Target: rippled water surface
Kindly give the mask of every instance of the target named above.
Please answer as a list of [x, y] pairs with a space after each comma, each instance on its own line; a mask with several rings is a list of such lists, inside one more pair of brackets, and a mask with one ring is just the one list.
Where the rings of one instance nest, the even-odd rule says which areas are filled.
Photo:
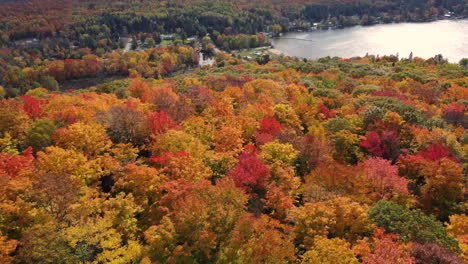
[[396, 55], [397, 53], [402, 57], [408, 57], [411, 51], [416, 56], [424, 58], [430, 58], [437, 54], [441, 54], [452, 62], [458, 62], [461, 58], [468, 57], [468, 20], [443, 20], [439, 21], [426, 23], [406, 23], [368, 26], [358, 26], [349, 28], [341, 29], [296, 33], [288, 33], [279, 38], [273, 40], [274, 47], [287, 55], [308, 58], [318, 58], [328, 56], [337, 56], [345, 58], [357, 56], [363, 56], [367, 53], [377, 55]]

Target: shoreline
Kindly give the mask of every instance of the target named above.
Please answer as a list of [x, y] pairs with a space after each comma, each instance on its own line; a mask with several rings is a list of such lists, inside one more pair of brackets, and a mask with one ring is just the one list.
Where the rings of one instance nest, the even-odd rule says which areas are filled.
[[267, 50], [269, 51], [267, 52], [269, 52], [276, 55], [281, 56], [287, 56], [285, 53], [275, 48], [271, 48]]
[[[449, 21], [468, 20], [468, 17], [466, 17], [460, 16], [462, 17], [443, 18], [430, 20], [412, 21], [395, 21], [388, 23], [380, 23], [364, 24], [360, 24], [341, 26], [325, 26], [321, 28], [309, 29], [299, 29], [282, 32], [280, 37], [281, 37], [285, 34], [292, 33], [304, 33], [320, 31], [337, 30], [345, 29], [355, 27], [369, 27], [381, 25], [404, 24], [406, 23], [411, 24], [429, 23], [433, 22], [444, 21]], [[278, 37], [270, 37], [270, 39], [280, 38]]]

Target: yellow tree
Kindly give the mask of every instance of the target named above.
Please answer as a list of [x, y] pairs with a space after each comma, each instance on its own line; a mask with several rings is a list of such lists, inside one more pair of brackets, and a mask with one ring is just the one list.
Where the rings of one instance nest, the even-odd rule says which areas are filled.
[[[202, 263], [215, 262], [221, 250], [229, 238], [239, 218], [244, 212], [244, 205], [247, 201], [247, 196], [238, 189], [232, 180], [227, 178], [219, 181], [214, 187], [209, 181], [198, 181], [189, 190], [181, 191], [176, 190], [170, 202], [172, 210], [165, 215], [160, 223], [149, 228], [144, 234], [145, 238], [148, 243], [148, 250], [151, 260], [163, 263]], [[172, 195], [170, 189], [168, 194]]]
[[181, 125], [183, 129], [183, 131], [199, 139], [204, 144], [208, 144], [214, 139], [214, 135], [215, 127], [206, 120], [201, 117], [197, 116], [191, 116], [182, 122]]
[[290, 213], [290, 219], [296, 223], [294, 229], [297, 241], [305, 248], [309, 248], [313, 246], [315, 236], [323, 236], [343, 238], [352, 243], [366, 235], [372, 231], [373, 226], [371, 222], [367, 217], [368, 207], [352, 201], [351, 199], [342, 197], [337, 197], [329, 201], [314, 203], [306, 203], [303, 207], [294, 208]]
[[159, 156], [153, 156], [150, 161], [157, 163], [161, 167], [162, 171], [168, 178], [173, 180], [178, 179], [185, 179], [191, 182], [210, 178], [212, 174], [211, 169], [204, 164], [201, 158], [192, 156], [190, 153], [183, 151], [173, 153], [171, 152], [166, 152]]
[[232, 235], [226, 245], [222, 248], [222, 252], [217, 263], [221, 263], [225, 264], [232, 263], [292, 263], [296, 258], [294, 254], [294, 246], [291, 240], [291, 237], [286, 234], [289, 231], [287, 226], [263, 214], [258, 218], [248, 214], [244, 214], [239, 219], [232, 231]]
[[87, 123], [77, 122], [65, 128], [60, 129], [55, 132], [53, 136], [53, 140], [55, 141], [56, 145], [66, 149], [73, 149], [83, 153], [88, 157], [93, 157], [102, 153], [109, 150], [112, 144], [109, 138], [107, 137], [105, 129], [102, 125], [95, 123]]
[[0, 135], [5, 135], [3, 134], [8, 133], [15, 139], [23, 139], [27, 130], [29, 117], [23, 109], [22, 101], [17, 100], [9, 99], [0, 101]]
[[421, 197], [419, 200], [420, 204], [424, 211], [435, 215], [441, 219], [447, 219], [448, 216], [458, 211], [457, 204], [458, 203], [463, 201], [463, 195], [465, 190], [464, 186], [463, 169], [461, 165], [448, 158], [443, 158], [437, 161], [428, 162], [425, 167], [423, 167], [421, 173], [425, 180], [425, 185], [422, 186], [421, 191]]
[[282, 144], [277, 141], [273, 141], [275, 142], [270, 142], [265, 144], [260, 147], [261, 151], [261, 156], [263, 160], [266, 164], [271, 165], [277, 163], [283, 166], [293, 166], [296, 159], [298, 155], [298, 153], [291, 144]]
[[458, 215], [453, 215], [449, 217], [449, 223], [447, 226], [447, 233], [449, 234], [458, 240], [460, 248], [461, 248], [462, 252], [462, 256], [465, 261], [468, 261], [468, 216], [464, 214], [456, 214]]
[[303, 129], [300, 118], [299, 117], [293, 108], [288, 104], [282, 103], [274, 106], [273, 109], [278, 120], [283, 124], [292, 129], [299, 131], [303, 130]]
[[79, 196], [85, 194], [89, 186], [97, 186], [99, 180], [102, 175], [102, 168], [94, 161], [90, 161], [82, 154], [72, 150], [67, 150], [57, 147], [47, 147], [44, 152], [38, 152], [35, 164], [37, 171], [33, 177], [32, 176], [37, 200], [58, 222], [62, 222], [70, 211], [74, 203], [78, 202]]
[[359, 262], [350, 247], [350, 243], [345, 240], [337, 238], [328, 239], [328, 238], [321, 236], [316, 236], [314, 240], [313, 246], [302, 255], [301, 260], [301, 264], [313, 264], [317, 263], [326, 264], [358, 264]]
[[193, 157], [200, 158], [204, 158], [208, 150], [208, 146], [203, 144], [200, 140], [194, 137], [183, 131], [170, 130], [165, 133], [153, 137], [153, 141], [150, 146], [153, 155], [159, 156], [167, 152], [175, 153], [177, 152], [184, 151], [191, 154]]
[[168, 180], [166, 175], [164, 175], [160, 169], [145, 166], [141, 166], [133, 164], [128, 164], [125, 168], [124, 172], [116, 177], [116, 181], [113, 189], [116, 191], [123, 191], [127, 193], [132, 193], [135, 198], [136, 203], [141, 206], [147, 207], [154, 203], [157, 200], [159, 189], [164, 182]]
[[122, 234], [112, 227], [112, 220], [104, 218], [96, 218], [67, 228], [62, 231], [62, 235], [73, 255], [82, 263], [108, 263], [125, 264], [140, 261], [143, 247], [136, 241], [132, 240], [123, 241]]

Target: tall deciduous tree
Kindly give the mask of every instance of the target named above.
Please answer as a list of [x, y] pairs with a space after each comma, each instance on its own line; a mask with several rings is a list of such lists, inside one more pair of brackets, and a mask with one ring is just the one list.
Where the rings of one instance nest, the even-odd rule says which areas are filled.
[[182, 261], [195, 262], [214, 262], [221, 257], [220, 251], [224, 249], [240, 217], [244, 212], [247, 197], [237, 188], [232, 180], [227, 178], [220, 181], [214, 187], [209, 181], [198, 181], [191, 188], [171, 193], [172, 198], [168, 202], [172, 203], [171, 210], [164, 216], [159, 224], [151, 226], [144, 234], [148, 247], [150, 257], [153, 261], [168, 262], [178, 262]]
[[253, 151], [246, 151], [242, 152], [239, 156], [239, 161], [237, 165], [232, 169], [228, 172], [228, 176], [232, 178], [236, 184], [238, 186], [249, 192], [258, 192], [264, 190], [266, 183], [270, 173], [270, 170], [262, 161], [257, 155], [255, 150]]
[[368, 207], [352, 201], [348, 198], [338, 197], [329, 201], [314, 203], [307, 203], [303, 206], [291, 210], [289, 218], [295, 223], [294, 230], [296, 234], [296, 241], [305, 249], [312, 247], [316, 236], [323, 236], [343, 238], [350, 242], [354, 242], [359, 239], [368, 234], [372, 231], [372, 224], [367, 218], [367, 211]]
[[370, 264], [376, 264], [380, 263], [387, 264], [411, 264], [416, 263], [414, 259], [410, 254], [408, 249], [401, 245], [397, 241], [397, 235], [393, 234], [386, 234], [384, 228], [376, 228], [370, 239], [366, 238], [358, 242], [354, 247], [355, 250], [359, 256], [363, 259], [363, 263]]
[[465, 188], [465, 184], [462, 171], [464, 170], [461, 165], [447, 158], [442, 158], [440, 160], [428, 163], [422, 169], [422, 175], [425, 180], [425, 184], [421, 189], [421, 195], [420, 202], [421, 206], [424, 211], [435, 215], [442, 220], [447, 220], [450, 215], [459, 212], [458, 202], [464, 201], [463, 200]]
[[375, 197], [376, 200], [385, 199], [383, 198], [390, 199], [394, 196], [405, 196], [409, 195], [406, 180], [398, 176], [398, 170], [397, 166], [391, 165], [390, 161], [380, 158], [370, 158], [360, 164], [364, 169], [366, 176], [367, 182], [371, 187], [372, 191], [371, 195]]
[[335, 238], [329, 239], [325, 237], [321, 236], [314, 237], [314, 243], [312, 247], [304, 253], [301, 257], [301, 264], [316, 264], [314, 263], [331, 264], [339, 263], [346, 264], [355, 264], [359, 263], [358, 259], [355, 257], [353, 252], [350, 247], [350, 243], [343, 239]]
[[400, 240], [407, 242], [412, 241], [421, 243], [428, 242], [434, 242], [439, 244], [454, 251], [459, 251], [459, 247], [457, 241], [452, 237], [448, 235], [446, 230], [442, 223], [438, 221], [433, 217], [429, 216], [418, 210], [406, 210], [401, 206], [394, 203], [383, 200], [373, 206], [369, 211], [369, 218], [379, 227], [385, 228], [386, 232], [397, 234]]

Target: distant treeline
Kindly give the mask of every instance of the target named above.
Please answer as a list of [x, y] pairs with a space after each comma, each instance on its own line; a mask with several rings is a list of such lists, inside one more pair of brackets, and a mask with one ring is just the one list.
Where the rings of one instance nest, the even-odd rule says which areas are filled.
[[[177, 32], [183, 36], [197, 35], [202, 36], [214, 32], [227, 33], [233, 32], [237, 33], [254, 34], [268, 29], [275, 24], [281, 25], [284, 30], [288, 30], [292, 27], [301, 27], [306, 22], [315, 22], [333, 18], [337, 20], [341, 17], [386, 16], [387, 21], [416, 21], [436, 18], [443, 15], [449, 11], [459, 15], [467, 15], [467, 4], [465, 0], [438, 0], [434, 1], [418, 0], [390, 0], [386, 1], [356, 0], [349, 1], [299, 0], [280, 2], [271, 0], [253, 3], [245, 0], [233, 2], [225, 0], [221, 1], [209, 1], [205, 0], [189, 1], [185, 0], [169, 1], [153, 1], [145, 0], [136, 2], [120, 1], [99, 1], [93, 0], [87, 1], [67, 0], [63, 1], [51, 0], [33, 0], [25, 2], [13, 3], [6, 5], [0, 10], [1, 34], [1, 40], [5, 41], [33, 37], [48, 37], [58, 35], [66, 35], [71, 39], [77, 42], [84, 33], [95, 37], [100, 34], [109, 34], [110, 39], [115, 40], [121, 35], [139, 32]], [[102, 25], [107, 27], [108, 32], [102, 29]]]
[[451, 12], [456, 16], [466, 16], [468, 12], [466, 0], [439, 0], [435, 1], [415, 0], [406, 1], [398, 0], [375, 1], [367, 0], [344, 0], [328, 1], [322, 0], [264, 1], [260, 2], [243, 0], [237, 1], [222, 0], [218, 1], [198, 0], [155, 1], [145, 0], [138, 1], [56, 0], [31, 0], [4, 4], [0, 10], [0, 85], [11, 86], [11, 81], [6, 80], [7, 74], [12, 72], [19, 76], [18, 69], [39, 66], [47, 65], [52, 60], [83, 59], [83, 49], [90, 49], [89, 53], [102, 58], [107, 54], [124, 47], [126, 38], [132, 37], [134, 46], [138, 47], [137, 41], [143, 44], [142, 48], [153, 48], [168, 34], [177, 39], [183, 40], [193, 36], [203, 37], [207, 36], [222, 49], [229, 50], [258, 47], [269, 43], [263, 34], [257, 34], [264, 31], [276, 34], [295, 29], [309, 29], [315, 21], [324, 26], [346, 26], [358, 24], [386, 23], [405, 21], [425, 21], [439, 18]]

